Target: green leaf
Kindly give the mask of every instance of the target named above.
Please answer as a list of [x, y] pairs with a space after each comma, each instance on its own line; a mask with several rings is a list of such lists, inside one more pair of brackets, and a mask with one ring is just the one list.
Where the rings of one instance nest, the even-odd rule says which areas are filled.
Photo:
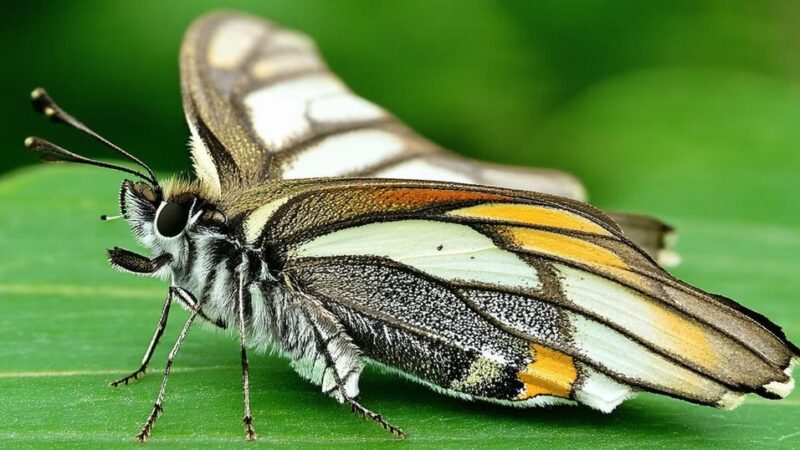
[[[103, 249], [116, 245], [136, 249], [124, 222], [99, 222], [100, 213], [115, 213], [119, 176], [88, 168], [50, 165], [21, 170], [0, 180], [0, 244], [4, 254], [0, 267], [0, 393], [0, 447], [38, 446], [113, 447], [132, 446], [131, 440], [147, 416], [157, 393], [166, 354], [187, 313], [176, 310], [148, 375], [131, 386], [113, 389], [106, 383], [136, 368], [155, 325], [165, 293], [165, 283], [116, 272], [107, 266]], [[407, 446], [461, 448], [465, 446], [564, 447], [571, 445], [629, 447], [660, 446], [705, 447], [784, 445], [788, 447], [800, 444], [800, 394], [778, 402], [753, 397], [735, 412], [721, 411], [645, 394], [608, 415], [578, 407], [524, 410], [446, 398], [412, 382], [369, 368], [362, 378], [363, 403], [408, 431]], [[800, 308], [796, 294], [800, 233], [797, 228], [761, 222], [718, 221], [698, 217], [681, 221], [686, 238], [681, 249], [688, 257], [683, 272], [701, 285], [716, 284], [726, 292], [739, 291], [748, 303], [784, 324], [790, 337], [800, 338]], [[243, 446], [241, 380], [237, 340], [201, 327], [192, 330], [179, 356], [168, 388], [164, 413], [157, 423], [150, 445], [196, 447]], [[394, 446], [396, 440], [372, 423], [363, 422], [294, 374], [285, 359], [256, 353], [251, 356], [255, 426], [262, 444], [281, 446], [334, 445]]]

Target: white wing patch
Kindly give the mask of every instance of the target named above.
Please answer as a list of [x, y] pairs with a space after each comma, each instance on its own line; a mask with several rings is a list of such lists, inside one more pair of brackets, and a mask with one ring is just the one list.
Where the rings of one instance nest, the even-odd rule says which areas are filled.
[[[250, 111], [251, 125], [263, 142], [273, 151], [279, 151], [294, 139], [309, 134], [312, 130], [313, 125], [346, 122], [356, 122], [376, 119], [386, 116], [385, 111], [373, 104], [354, 95], [337, 79], [325, 74], [316, 74], [282, 82], [256, 90], [245, 97], [244, 103]], [[268, 71], [289, 69], [279, 69], [281, 63], [270, 60], [260, 69], [264, 76]], [[288, 63], [297, 65], [308, 64], [301, 58]]]
[[310, 71], [320, 69], [324, 67], [320, 60], [313, 55], [301, 53], [300, 54], [288, 53], [288, 54], [265, 57], [254, 62], [250, 69], [250, 73], [257, 79], [265, 80], [284, 75], [304, 71]]
[[[530, 290], [539, 290], [541, 286], [537, 271], [513, 253], [499, 248], [487, 237], [470, 227], [458, 224], [421, 220], [404, 220], [393, 222], [374, 223], [336, 231], [310, 240], [290, 251], [290, 258], [344, 256], [371, 256], [384, 257], [412, 267], [432, 276], [451, 281], [463, 281]], [[408, 235], [419, 238], [409, 240]]]
[[394, 134], [379, 130], [361, 130], [332, 136], [298, 154], [296, 158], [285, 165], [284, 179], [321, 177], [351, 173], [381, 162], [394, 156], [402, 154], [404, 150], [404, 142]]
[[[265, 45], [268, 50], [286, 50], [309, 51], [313, 52], [316, 50], [316, 46], [313, 40], [304, 34], [286, 29], [279, 29], [273, 31]], [[317, 59], [321, 59], [315, 53], [311, 55]]]
[[409, 160], [392, 166], [386, 169], [372, 175], [379, 178], [415, 179], [453, 182], [474, 184], [477, 180], [465, 173], [461, 172], [437, 165], [433, 162], [422, 157]]
[[[604, 322], [615, 324], [657, 347], [665, 349], [688, 349], [694, 346], [692, 339], [697, 337], [689, 335], [683, 335], [675, 331], [675, 322], [686, 323], [681, 319], [667, 314], [662, 307], [651, 303], [645, 298], [630, 289], [592, 274], [558, 264], [552, 265], [560, 273], [561, 285], [568, 300], [583, 309], [603, 318]], [[711, 365], [716, 363], [711, 354], [694, 355], [693, 352], [685, 352], [682, 356], [692, 360], [701, 365]], [[670, 317], [670, 323], [664, 323], [666, 317]]]
[[189, 126], [191, 134], [190, 144], [190, 150], [196, 175], [201, 182], [208, 187], [210, 193], [218, 197], [221, 193], [221, 183], [216, 166], [208, 150], [199, 135], [192, 121], [187, 116], [187, 122]]
[[217, 69], [230, 70], [235, 69], [244, 59], [258, 41], [258, 37], [264, 32], [263, 24], [258, 22], [244, 19], [226, 21], [214, 32], [209, 44], [207, 57], [210, 64]]
[[676, 388], [682, 393], [689, 393], [698, 397], [716, 399], [721, 402], [729, 391], [721, 385], [684, 368], [651, 351], [618, 332], [602, 324], [570, 312], [568, 319], [573, 330], [573, 338], [576, 349], [586, 359], [607, 368], [611, 372], [624, 375], [646, 384], [658, 386], [662, 388]]
[[253, 92], [245, 97], [244, 102], [251, 112], [250, 117], [252, 127], [267, 146], [271, 149], [278, 149], [289, 142], [294, 138], [308, 132], [311, 126], [306, 115], [308, 104], [313, 99], [343, 92], [345, 88], [339, 80], [325, 76], [309, 76], [268, 86]]
[[289, 197], [285, 196], [274, 200], [259, 207], [250, 213], [244, 223], [244, 229], [246, 241], [251, 244], [255, 242], [261, 234], [266, 223], [278, 209], [288, 201]]
[[553, 170], [539, 169], [521, 169], [516, 167], [500, 166], [489, 164], [473, 163], [474, 167], [478, 170], [479, 178], [478, 184], [482, 184], [538, 192], [548, 193], [586, 202], [587, 194], [583, 185], [578, 179], [567, 173]]
[[582, 364], [578, 364], [584, 381], [575, 391], [575, 397], [579, 402], [606, 413], [613, 411], [616, 407], [624, 401], [633, 397], [635, 394], [630, 387], [619, 383], [604, 374]]
[[385, 111], [376, 105], [362, 98], [355, 96], [348, 92], [324, 98], [313, 102], [309, 108], [309, 115], [314, 121], [326, 123], [337, 122], [346, 122], [376, 120], [386, 115]]
[[793, 390], [795, 386], [795, 381], [792, 377], [792, 374], [794, 367], [800, 359], [793, 359], [784, 371], [785, 374], [789, 377], [789, 381], [783, 382], [773, 381], [764, 385], [764, 389], [783, 398], [787, 397]]

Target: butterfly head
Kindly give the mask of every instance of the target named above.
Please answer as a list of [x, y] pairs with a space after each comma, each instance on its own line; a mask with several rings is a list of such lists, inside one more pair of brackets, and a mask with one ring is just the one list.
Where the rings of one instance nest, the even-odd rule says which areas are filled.
[[136, 238], [155, 253], [166, 252], [173, 254], [179, 253], [189, 235], [200, 231], [199, 226], [207, 229], [224, 225], [225, 218], [196, 184], [175, 180], [165, 183], [163, 188], [140, 181], [125, 180], [122, 184], [120, 192], [120, 212], [131, 227]]
[[[105, 145], [129, 162], [139, 165], [139, 169], [134, 169], [121, 165], [92, 159], [67, 150], [40, 138], [30, 137], [25, 140], [25, 146], [38, 153], [43, 161], [50, 162], [57, 161], [84, 164], [124, 172], [136, 176], [137, 181], [126, 180], [122, 183], [119, 196], [121, 217], [129, 223], [137, 239], [155, 253], [178, 253], [183, 249], [185, 236], [201, 220], [208, 225], [223, 223], [225, 217], [216, 211], [198, 185], [177, 180], [161, 184], [152, 169], [141, 160], [101, 136], [67, 113], [56, 104], [43, 89], [37, 88], [32, 94], [34, 108], [55, 122], [65, 124], [80, 131]], [[111, 219], [103, 215], [103, 219]]]
[[196, 201], [188, 196], [178, 199], [165, 199], [162, 190], [141, 181], [134, 182], [130, 180], [124, 180], [120, 190], [120, 211], [122, 216], [131, 226], [134, 234], [140, 242], [149, 247], [156, 247], [159, 243], [166, 244], [181, 237], [187, 230]]

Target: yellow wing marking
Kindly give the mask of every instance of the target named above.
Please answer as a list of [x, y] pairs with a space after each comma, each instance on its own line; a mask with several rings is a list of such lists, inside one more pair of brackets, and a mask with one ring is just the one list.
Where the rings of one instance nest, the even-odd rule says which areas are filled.
[[[512, 240], [514, 244], [525, 250], [551, 255], [568, 261], [572, 261], [597, 268], [608, 274], [616, 276], [642, 289], [646, 292], [650, 291], [647, 281], [640, 275], [630, 270], [630, 266], [618, 255], [603, 247], [579, 238], [546, 231], [519, 227], [502, 227], [501, 232]], [[666, 342], [671, 353], [683, 356], [696, 363], [705, 367], [714, 368], [719, 364], [705, 331], [699, 326], [685, 319], [675, 312], [654, 303], [648, 302], [648, 311], [653, 322], [653, 330], [661, 334], [657, 342]]]
[[651, 310], [654, 321], [654, 328], [660, 331], [663, 340], [671, 344], [669, 349], [677, 355], [681, 355], [701, 366], [715, 370], [719, 368], [719, 360], [717, 356], [717, 352], [709, 342], [707, 335], [701, 328], [663, 307], [652, 305]]
[[578, 373], [572, 357], [538, 344], [531, 344], [530, 351], [534, 359], [524, 370], [519, 372], [517, 376], [520, 381], [524, 383], [524, 391], [518, 395], [518, 400], [524, 400], [540, 395], [549, 395], [564, 398], [569, 398], [574, 384], [577, 379]]
[[[707, 333], [702, 327], [667, 307], [651, 302], [647, 302], [648, 312], [653, 325], [653, 330], [658, 332], [661, 336], [655, 341], [666, 343], [670, 353], [683, 356], [697, 364], [705, 368], [717, 369], [726, 362], [719, 357]], [[645, 292], [652, 292], [650, 284], [642, 275], [617, 268], [605, 268], [608, 274], [627, 280]]]
[[447, 213], [449, 215], [468, 218], [501, 220], [531, 225], [553, 227], [608, 236], [612, 235], [608, 230], [584, 217], [568, 212], [549, 207], [535, 205], [500, 203], [488, 203], [454, 210]]
[[517, 246], [522, 249], [554, 256], [566, 260], [600, 268], [613, 267], [627, 270], [630, 266], [619, 256], [605, 248], [577, 237], [567, 236], [558, 233], [534, 229], [511, 226], [502, 226], [497, 229]]

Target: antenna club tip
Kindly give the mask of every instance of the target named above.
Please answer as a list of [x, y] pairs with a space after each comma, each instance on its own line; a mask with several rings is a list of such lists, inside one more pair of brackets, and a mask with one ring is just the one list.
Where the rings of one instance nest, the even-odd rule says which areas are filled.
[[25, 147], [30, 148], [34, 145], [36, 139], [33, 137], [27, 137], [26, 139], [25, 137], [24, 143]]
[[56, 115], [56, 110], [53, 108], [49, 106], [48, 106], [43, 109], [43, 113], [48, 117], [51, 118], [55, 115]]
[[37, 100], [45, 96], [46, 95], [46, 91], [42, 88], [40, 87], [36, 87], [31, 93], [31, 99], [33, 100]]

